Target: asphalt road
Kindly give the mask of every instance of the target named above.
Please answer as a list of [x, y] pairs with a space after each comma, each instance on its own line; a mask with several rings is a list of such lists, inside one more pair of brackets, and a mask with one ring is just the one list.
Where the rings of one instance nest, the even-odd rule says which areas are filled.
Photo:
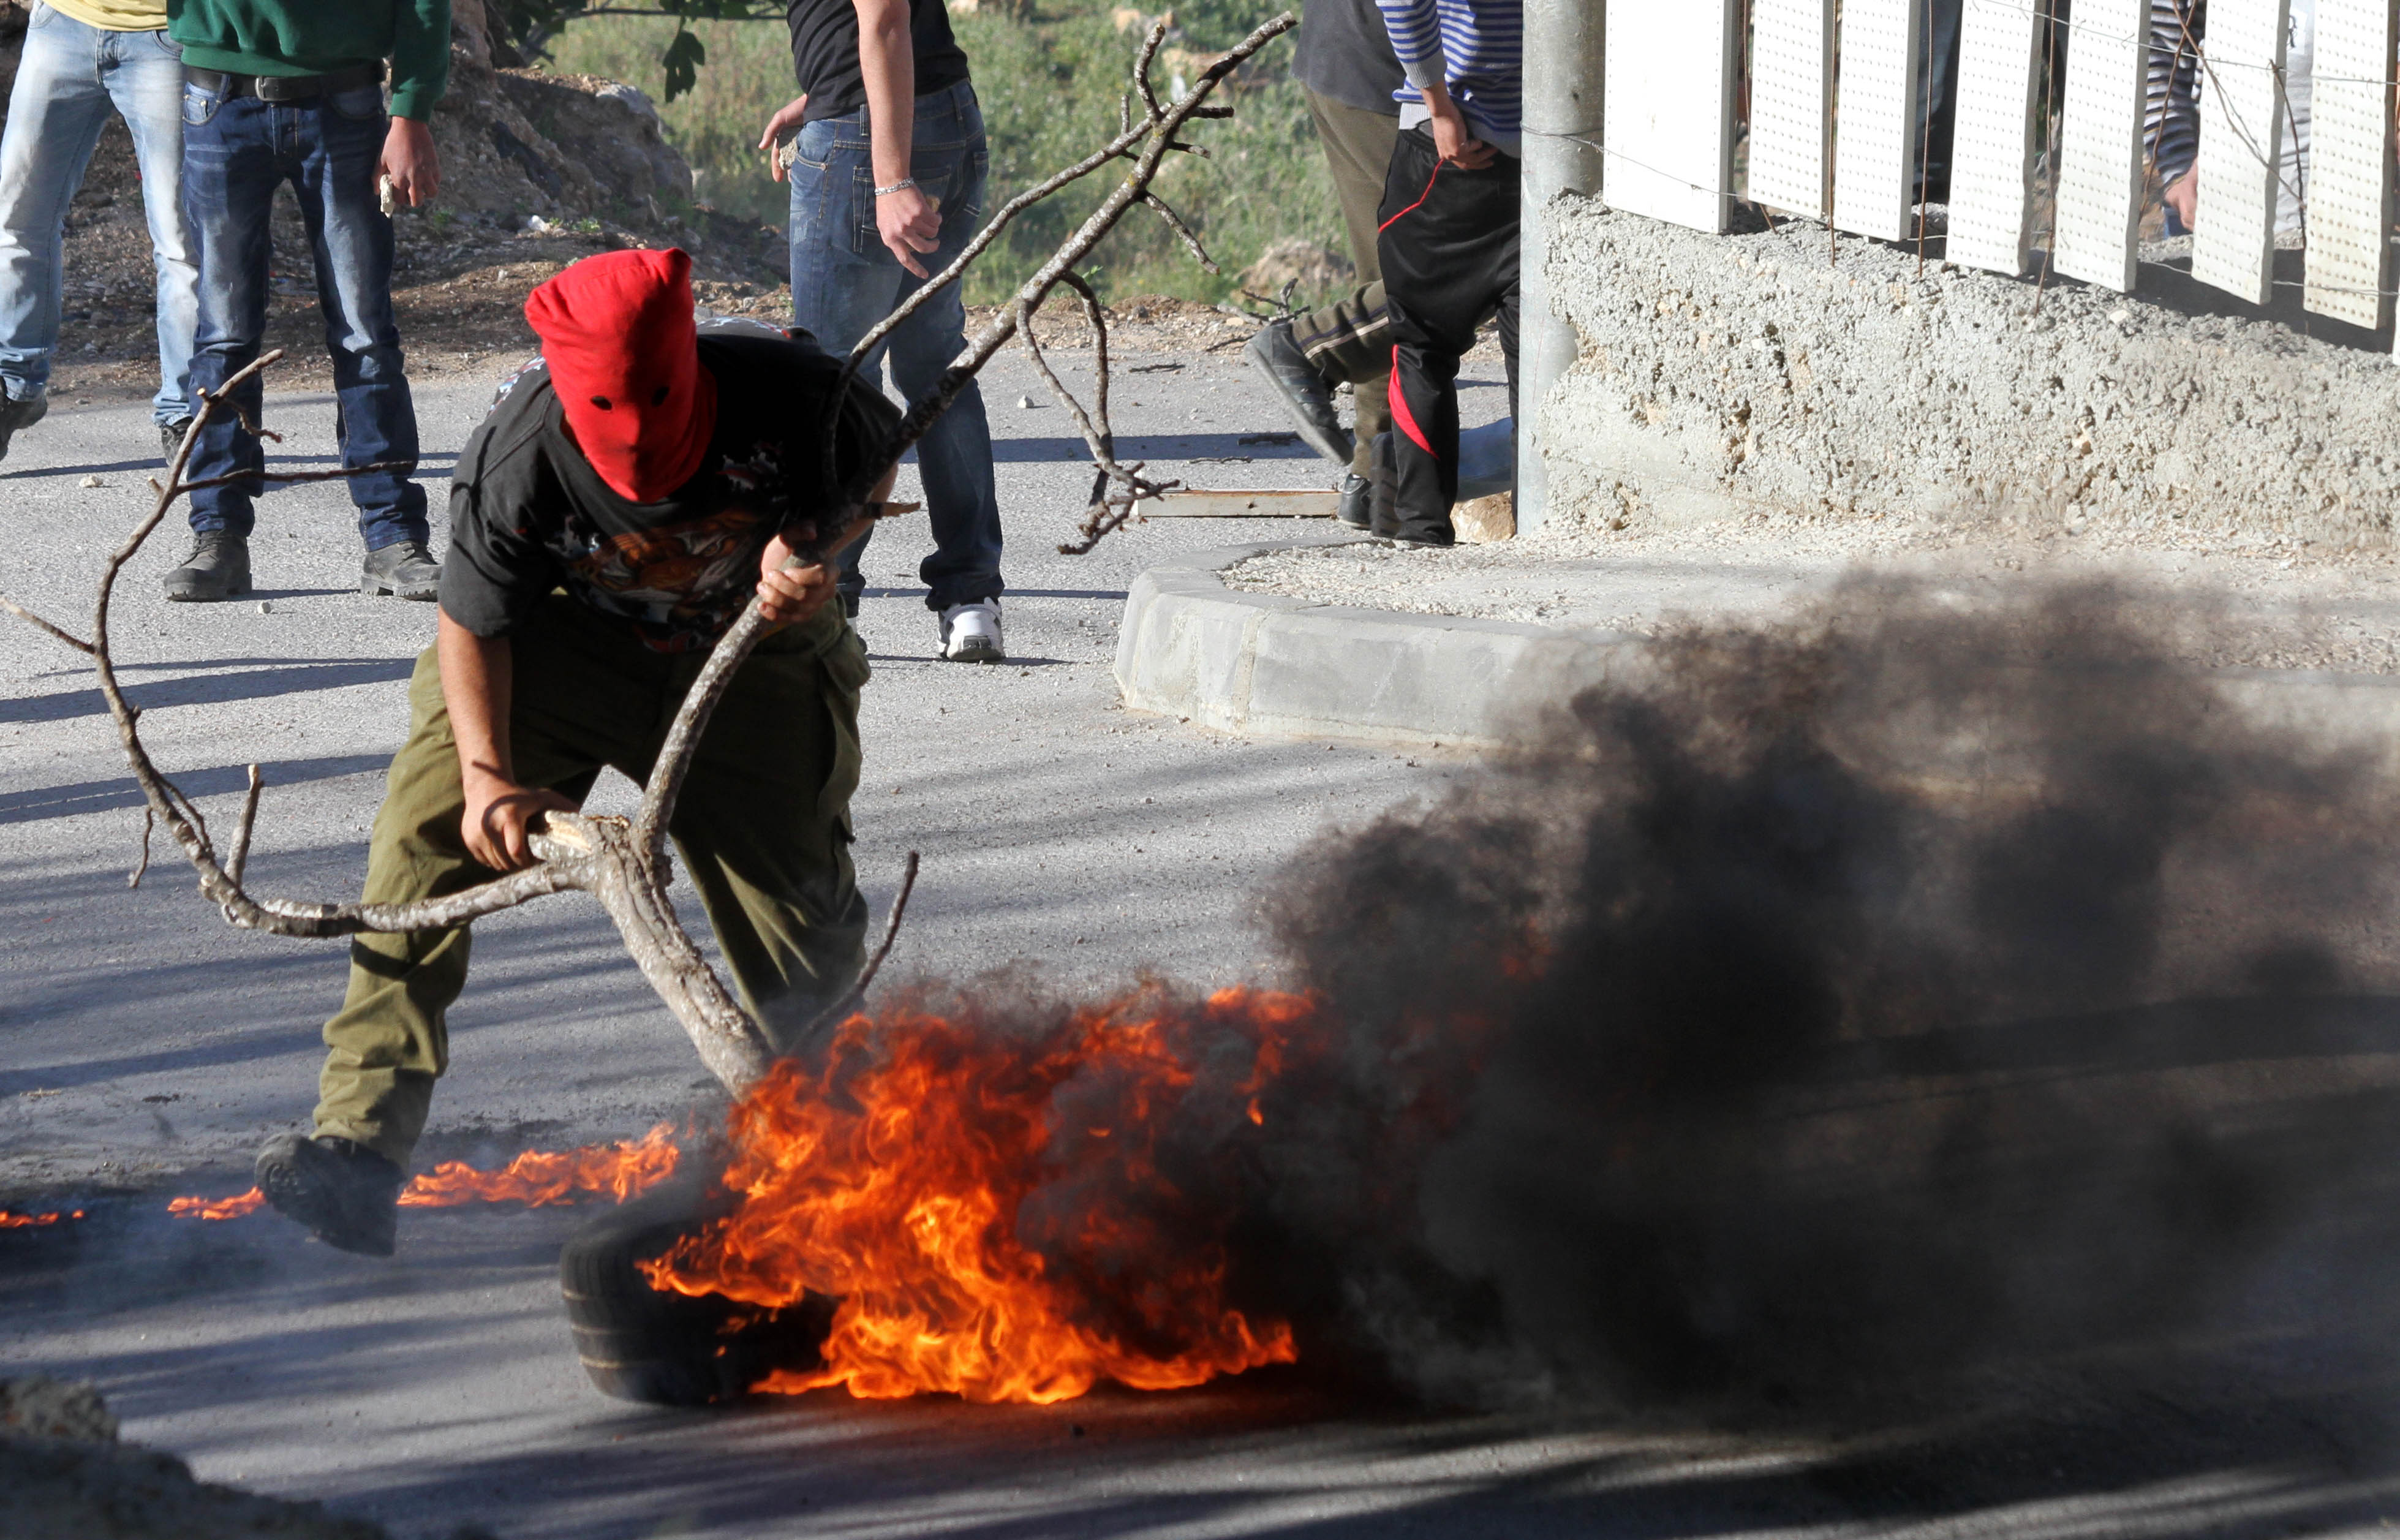
[[[555, 1293], [555, 1254], [576, 1214], [497, 1208], [407, 1212], [395, 1261], [334, 1254], [270, 1216], [208, 1227], [165, 1218], [167, 1192], [239, 1191], [259, 1140], [302, 1120], [313, 1097], [318, 1025], [341, 990], [341, 948], [236, 934], [194, 897], [171, 850], [130, 891], [139, 807], [96, 697], [73, 655], [17, 630], [0, 655], [0, 1202], [77, 1201], [92, 1217], [75, 1228], [0, 1235], [0, 1370], [97, 1380], [134, 1438], [186, 1456], [203, 1478], [323, 1501], [416, 1540], [475, 1522], [504, 1537], [740, 1536], [1692, 1535], [1739, 1533], [2277, 1535], [2378, 1526], [2393, 1492], [2390, 1377], [2344, 1342], [2220, 1344], [2174, 1375], [2032, 1377], [1839, 1435], [1695, 1411], [1661, 1422], [1581, 1410], [1448, 1416], [1342, 1400], [1278, 1370], [1171, 1396], [1107, 1392], [1047, 1409], [853, 1401], [837, 1392], [710, 1413], [657, 1412], [602, 1398], [577, 1370]], [[1107, 989], [1151, 967], [1203, 983], [1273, 976], [1275, 956], [1252, 920], [1259, 886], [1303, 842], [1468, 772], [1432, 756], [1225, 740], [1117, 707], [1108, 668], [1124, 589], [1161, 552], [1317, 532], [1262, 523], [1152, 524], [1078, 559], [1052, 555], [1084, 487], [1060, 411], [1015, 405], [1030, 383], [1012, 360], [990, 381], [1010, 532], [1009, 666], [978, 670], [934, 662], [907, 526], [878, 538], [862, 629], [874, 657], [858, 863], [879, 909], [908, 848], [926, 866], [894, 969], [952, 977], [1030, 964], [1063, 990]], [[264, 606], [167, 606], [157, 579], [181, 552], [163, 538], [129, 572], [116, 631], [154, 751], [212, 814], [232, 809], [242, 764], [263, 760], [271, 786], [252, 874], [265, 892], [348, 897], [430, 609], [356, 595], [356, 547], [339, 493], [313, 487], [271, 497], [255, 545]], [[700, 1066], [591, 906], [569, 894], [486, 923], [424, 1160], [630, 1136], [688, 1106]], [[61, 406], [0, 467], [0, 591], [81, 629], [96, 565], [140, 514], [150, 432], [138, 409]], [[1166, 470], [1219, 486], [1324, 484], [1302, 453], [1237, 443], [1277, 420], [1231, 356], [1136, 376], [1123, 427]], [[419, 405], [440, 467], [483, 408], [482, 389], [430, 390]], [[269, 414], [296, 463], [325, 455], [330, 402], [280, 399]]]

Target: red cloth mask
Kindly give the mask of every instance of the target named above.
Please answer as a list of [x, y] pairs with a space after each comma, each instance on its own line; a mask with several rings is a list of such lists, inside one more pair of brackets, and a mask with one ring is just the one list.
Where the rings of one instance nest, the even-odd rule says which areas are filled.
[[699, 362], [688, 254], [680, 250], [628, 250], [586, 257], [533, 290], [525, 305], [525, 319], [541, 341], [543, 357], [576, 443], [598, 474], [616, 493], [637, 503], [661, 500], [691, 478], [707, 454], [715, 424], [717, 393], [714, 378]]

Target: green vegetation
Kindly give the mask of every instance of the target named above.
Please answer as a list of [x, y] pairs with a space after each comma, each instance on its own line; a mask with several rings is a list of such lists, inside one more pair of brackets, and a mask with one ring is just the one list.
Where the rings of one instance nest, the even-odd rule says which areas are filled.
[[[1213, 301], [1232, 293], [1235, 276], [1276, 238], [1295, 235], [1343, 249], [1339, 214], [1301, 88], [1289, 79], [1289, 39], [1281, 39], [1235, 77], [1234, 120], [1196, 125], [1193, 136], [1214, 157], [1172, 157], [1158, 191], [1196, 228], [1226, 271], [1209, 276], [1154, 215], [1137, 210], [1098, 251], [1089, 276], [1111, 297], [1151, 293]], [[1139, 34], [1114, 28], [1108, 0], [1042, 0], [1030, 20], [988, 11], [954, 17], [954, 26], [972, 61], [991, 146], [991, 208], [1085, 155], [1114, 133]], [[699, 197], [719, 209], [780, 227], [787, 221], [783, 186], [770, 180], [755, 143], [767, 118], [795, 93], [784, 28], [760, 22], [701, 21], [690, 24], [707, 57], [691, 90], [660, 107], [669, 136], [699, 172]], [[679, 22], [660, 17], [593, 16], [570, 21], [550, 46], [550, 67], [620, 79], [658, 93], [661, 52]], [[1018, 217], [1000, 248], [968, 279], [971, 302], [1000, 299], [1104, 198], [1116, 180], [1104, 170]], [[1153, 75], [1163, 90], [1282, 8], [1264, 0], [1205, 0], [1175, 8], [1180, 30]]]

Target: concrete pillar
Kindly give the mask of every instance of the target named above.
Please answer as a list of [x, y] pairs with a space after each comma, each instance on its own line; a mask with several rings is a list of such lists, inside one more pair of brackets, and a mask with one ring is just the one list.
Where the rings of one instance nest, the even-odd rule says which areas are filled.
[[1548, 252], [1548, 208], [1553, 198], [1565, 191], [1596, 196], [1602, 187], [1603, 7], [1601, 0], [1525, 0], [1522, 190], [1523, 248], [1521, 279], [1516, 521], [1520, 534], [1539, 529], [1547, 511], [1547, 478], [1539, 423], [1541, 404], [1577, 354], [1575, 332], [1567, 321], [1553, 315], [1545, 271]]

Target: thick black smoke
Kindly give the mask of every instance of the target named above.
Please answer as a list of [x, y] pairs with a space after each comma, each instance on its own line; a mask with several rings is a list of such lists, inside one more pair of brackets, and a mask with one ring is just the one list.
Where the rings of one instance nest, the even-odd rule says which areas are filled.
[[1556, 1391], [1628, 1400], [1737, 1389], [1807, 1396], [2016, 1358], [2313, 1321], [2356, 1309], [2400, 1253], [2383, 1193], [2400, 1163], [2400, 1001], [2386, 1002], [2400, 801], [2381, 756], [2248, 716], [2183, 657], [2192, 618], [2142, 618], [2119, 593], [2080, 587], [2008, 609], [1964, 613], [1922, 592], [1862, 584], [1786, 626], [1692, 631], [1657, 643], [1637, 680], [1586, 690], [1552, 717], [1534, 746], [1444, 801], [1323, 842], [1286, 877], [1271, 913], [1300, 983], [1322, 993], [1343, 1041], [1270, 1094], [1271, 1154], [1246, 1177], [1238, 1278], [1254, 1302], [1298, 1316], [1304, 1342], [1444, 1397]]

